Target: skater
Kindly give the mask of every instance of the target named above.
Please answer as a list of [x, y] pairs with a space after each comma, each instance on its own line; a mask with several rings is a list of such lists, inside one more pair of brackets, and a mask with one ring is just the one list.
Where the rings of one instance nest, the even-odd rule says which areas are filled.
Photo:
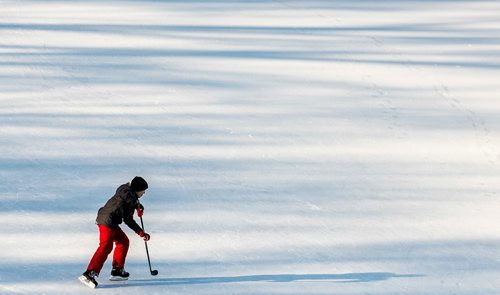
[[115, 244], [115, 248], [113, 256], [111, 276], [110, 280], [127, 280], [130, 274], [125, 271], [125, 261], [129, 245], [129, 239], [119, 226], [123, 222], [131, 229], [146, 241], [150, 240], [150, 235], [144, 232], [133, 218], [134, 210], [137, 210], [138, 217], [142, 217], [144, 207], [139, 203], [139, 199], [144, 195], [148, 185], [146, 181], [141, 177], [136, 176], [131, 182], [122, 185], [118, 187], [114, 196], [110, 198], [104, 206], [99, 209], [96, 221], [100, 235], [100, 239], [99, 246], [95, 252], [85, 272], [79, 278], [81, 282], [95, 289], [98, 284], [96, 280], [108, 256], [113, 251], [113, 243]]

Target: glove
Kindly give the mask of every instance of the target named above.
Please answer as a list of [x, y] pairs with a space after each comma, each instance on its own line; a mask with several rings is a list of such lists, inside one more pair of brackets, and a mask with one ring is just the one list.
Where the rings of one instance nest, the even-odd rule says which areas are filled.
[[137, 213], [137, 214], [139, 218], [143, 216], [144, 210], [144, 206], [142, 204], [138, 204], [137, 209], [136, 207]]
[[149, 241], [150, 239], [150, 235], [147, 233], [142, 232], [144, 231], [140, 231], [139, 234], [140, 237], [143, 238], [144, 241]]

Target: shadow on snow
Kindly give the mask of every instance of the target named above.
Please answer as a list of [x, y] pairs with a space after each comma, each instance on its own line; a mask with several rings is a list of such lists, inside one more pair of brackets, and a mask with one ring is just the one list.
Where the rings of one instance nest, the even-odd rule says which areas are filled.
[[230, 277], [204, 277], [182, 278], [165, 278], [153, 279], [131, 280], [124, 284], [108, 284], [100, 285], [100, 288], [109, 288], [132, 287], [140, 286], [163, 285], [185, 285], [208, 284], [233, 283], [260, 282], [275, 282], [279, 283], [298, 282], [311, 282], [319, 281], [341, 283], [359, 283], [379, 281], [383, 281], [394, 278], [407, 278], [422, 277], [422, 275], [410, 274], [402, 275], [385, 272], [373, 272], [369, 273], [357, 273], [335, 274], [285, 274], [263, 275], [236, 276]]

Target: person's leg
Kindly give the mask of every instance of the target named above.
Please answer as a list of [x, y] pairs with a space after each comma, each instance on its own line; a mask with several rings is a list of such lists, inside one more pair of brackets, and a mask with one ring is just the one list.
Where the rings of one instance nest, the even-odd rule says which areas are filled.
[[128, 252], [129, 246], [129, 240], [125, 233], [118, 227], [116, 231], [115, 232], [114, 241], [116, 246], [114, 251], [113, 258], [113, 268], [118, 269], [124, 269], [126, 257]]
[[116, 234], [116, 230], [103, 225], [98, 225], [100, 234], [100, 240], [98, 248], [94, 254], [87, 268], [87, 270], [93, 271], [97, 274], [99, 274], [108, 256], [111, 252], [113, 248], [113, 243]]

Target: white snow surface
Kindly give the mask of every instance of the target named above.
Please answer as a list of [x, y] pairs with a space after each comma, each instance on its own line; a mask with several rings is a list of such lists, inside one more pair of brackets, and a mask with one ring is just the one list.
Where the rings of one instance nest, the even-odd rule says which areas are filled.
[[[500, 289], [500, 169], [500, 1], [424, 0], [341, 1], [319, 0], [265, 0], [77, 1], [0, 1], [0, 294], [482, 294], [497, 294]], [[111, 267], [109, 257], [94, 291], [78, 282], [99, 242], [95, 214], [117, 188], [138, 174], [146, 178], [151, 186], [143, 199], [145, 229], [151, 233], [149, 245], [153, 268], [159, 271], [158, 277], [150, 277], [143, 241], [123, 225], [132, 242], [126, 266], [132, 278], [124, 284], [106, 281]]]

